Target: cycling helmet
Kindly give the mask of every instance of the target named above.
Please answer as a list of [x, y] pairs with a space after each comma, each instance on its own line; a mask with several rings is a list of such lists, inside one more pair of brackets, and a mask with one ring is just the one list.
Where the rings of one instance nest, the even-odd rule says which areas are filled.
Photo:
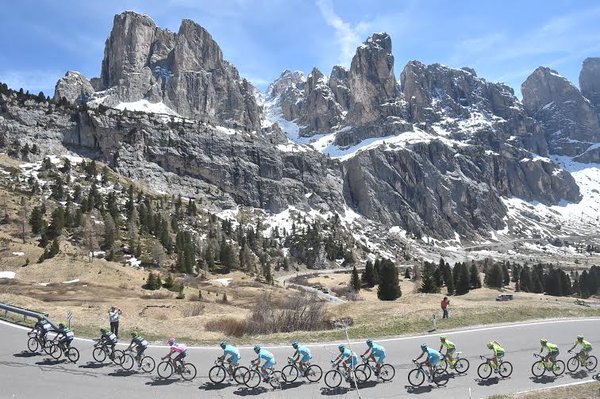
[[226, 347], [226, 343], [223, 339], [221, 342], [220, 340], [219, 346], [224, 349]]
[[339, 350], [342, 351], [345, 349], [345, 345], [343, 344], [339, 344], [338, 347]]
[[366, 346], [372, 347], [373, 343], [372, 339], [367, 339], [366, 344], [368, 345]]
[[541, 340], [540, 338], [540, 343], [542, 346], [546, 345], [548, 341], [546, 339], [542, 338]]
[[493, 349], [493, 344], [494, 343], [490, 342], [487, 344], [487, 348], [489, 349]]
[[446, 341], [446, 337], [445, 336], [441, 336], [440, 339], [441, 342], [445, 342]]
[[426, 350], [427, 349], [427, 345], [424, 343], [423, 344], [422, 343], [420, 347], [422, 350]]
[[299, 349], [298, 348], [299, 345], [297, 341], [293, 341], [292, 343], [292, 347], [295, 349]]
[[256, 353], [260, 352], [261, 348], [261, 346], [259, 345], [255, 345], [254, 348], [254, 350]]
[[175, 339], [174, 337], [170, 337], [167, 342], [168, 342], [169, 345], [173, 345], [175, 343]]
[[578, 335], [577, 337], [577, 341], [583, 341], [584, 337], [583, 335]]

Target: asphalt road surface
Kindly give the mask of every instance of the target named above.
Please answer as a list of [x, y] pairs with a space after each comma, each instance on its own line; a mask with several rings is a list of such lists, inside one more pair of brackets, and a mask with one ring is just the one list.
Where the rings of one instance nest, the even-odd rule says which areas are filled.
[[[59, 397], [63, 399], [82, 398], [136, 399], [141, 398], [236, 398], [247, 397], [270, 398], [358, 398], [357, 392], [344, 382], [338, 389], [327, 389], [322, 380], [317, 383], [295, 382], [275, 391], [265, 382], [253, 390], [234, 384], [213, 385], [208, 378], [208, 371], [216, 357], [222, 354], [220, 348], [191, 348], [187, 360], [196, 365], [199, 375], [189, 383], [176, 378], [161, 381], [155, 373], [149, 375], [131, 371], [125, 372], [115, 365], [94, 363], [92, 356], [92, 341], [76, 340], [73, 345], [81, 351], [81, 358], [77, 364], [55, 361], [45, 355], [28, 353], [26, 347], [26, 330], [0, 321], [0, 398]], [[561, 349], [560, 359], [566, 361], [570, 356], [567, 352], [577, 334], [582, 334], [594, 345], [596, 356], [600, 355], [600, 318], [537, 322], [478, 328], [444, 333], [472, 364], [465, 376], [450, 374], [446, 387], [437, 387], [427, 383], [418, 388], [411, 388], [406, 377], [412, 368], [411, 360], [419, 355], [421, 342], [439, 348], [439, 334], [378, 340], [386, 348], [387, 359], [397, 370], [393, 381], [385, 383], [366, 382], [360, 389], [360, 398], [470, 398], [485, 398], [494, 394], [503, 394], [591, 380], [591, 373], [581, 372], [574, 374], [566, 372], [562, 376], [534, 379], [531, 374], [531, 366], [535, 360], [532, 354], [539, 351], [539, 337], [545, 337]], [[480, 362], [479, 355], [490, 355], [485, 343], [493, 339], [499, 340], [506, 350], [505, 358], [515, 366], [512, 376], [506, 379], [491, 378], [480, 382], [476, 370]], [[329, 361], [337, 355], [337, 343], [310, 345], [315, 363], [321, 365], [326, 372], [329, 368]], [[264, 345], [278, 358], [278, 369], [284, 366], [287, 358], [294, 350], [290, 347]], [[247, 366], [254, 354], [250, 347], [241, 347], [242, 364]], [[152, 347], [146, 352], [156, 359], [168, 352], [167, 347]], [[357, 352], [366, 349], [363, 341], [351, 345]]]

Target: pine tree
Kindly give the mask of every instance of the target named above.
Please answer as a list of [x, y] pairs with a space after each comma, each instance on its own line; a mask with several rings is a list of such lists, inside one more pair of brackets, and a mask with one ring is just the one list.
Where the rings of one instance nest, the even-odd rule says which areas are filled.
[[36, 235], [40, 233], [43, 226], [43, 216], [41, 212], [39, 206], [38, 208], [37, 206], [32, 209], [30, 217], [30, 221], [31, 229], [33, 234]]
[[378, 280], [373, 264], [370, 260], [366, 262], [365, 268], [362, 274], [362, 282], [366, 287], [371, 288], [375, 286], [377, 284]]
[[402, 296], [399, 284], [398, 273], [396, 266], [392, 261], [385, 259], [380, 262], [380, 280], [377, 295], [380, 300], [394, 300]]
[[113, 219], [109, 212], [104, 215], [104, 225], [105, 229], [104, 242], [104, 248], [107, 250], [111, 250], [117, 237], [117, 229]]
[[475, 263], [472, 263], [470, 267], [469, 274], [470, 288], [473, 289], [477, 289], [482, 287], [481, 279], [480, 276], [479, 271]]
[[164, 288], [169, 289], [173, 288], [174, 284], [173, 276], [170, 272], [165, 279], [163, 286]]
[[454, 267], [454, 275], [456, 278], [456, 284], [455, 291], [456, 295], [463, 295], [469, 292], [470, 286], [470, 280], [469, 271], [465, 263], [457, 263]]
[[503, 286], [505, 286], [509, 285], [510, 281], [510, 274], [509, 269], [506, 263], [503, 263], [502, 265], [503, 279]]
[[408, 280], [410, 280], [411, 279], [410, 268], [408, 267], [405, 268], [404, 278]]
[[493, 264], [486, 269], [485, 278], [484, 283], [490, 288], [503, 288], [503, 274], [502, 267], [498, 264]]
[[436, 281], [434, 277], [434, 273], [436, 269], [435, 264], [426, 261], [424, 262], [423, 271], [421, 279], [421, 286], [418, 292], [427, 293], [438, 293], [440, 290], [436, 283]]
[[47, 257], [45, 258], [52, 258], [58, 254], [60, 250], [60, 248], [59, 243], [57, 239], [54, 239], [51, 246]]
[[356, 266], [354, 266], [352, 271], [350, 285], [353, 290], [357, 292], [359, 292], [361, 288], [361, 280], [357, 271]]
[[520, 290], [524, 292], [531, 292], [533, 287], [532, 288], [531, 276], [529, 267], [525, 265], [521, 270], [519, 279], [520, 285]]

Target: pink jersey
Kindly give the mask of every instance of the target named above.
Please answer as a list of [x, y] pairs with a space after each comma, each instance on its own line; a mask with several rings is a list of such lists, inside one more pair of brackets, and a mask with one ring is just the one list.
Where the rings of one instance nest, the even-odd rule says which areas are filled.
[[185, 345], [183, 344], [176, 343], [170, 346], [170, 353], [176, 352], [178, 353], [182, 353], [186, 351], [187, 349]]

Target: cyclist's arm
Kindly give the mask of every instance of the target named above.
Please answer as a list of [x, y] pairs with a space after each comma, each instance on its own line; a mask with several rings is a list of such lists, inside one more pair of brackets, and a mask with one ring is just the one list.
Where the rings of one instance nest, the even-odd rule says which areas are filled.
[[134, 344], [134, 343], [133, 339], [127, 348], [126, 351], [131, 349]]
[[575, 349], [575, 348], [578, 344], [578, 342], [577, 342], [567, 351], [570, 352], [574, 349]]
[[417, 361], [422, 358], [425, 352], [421, 352], [421, 354], [414, 360]]

